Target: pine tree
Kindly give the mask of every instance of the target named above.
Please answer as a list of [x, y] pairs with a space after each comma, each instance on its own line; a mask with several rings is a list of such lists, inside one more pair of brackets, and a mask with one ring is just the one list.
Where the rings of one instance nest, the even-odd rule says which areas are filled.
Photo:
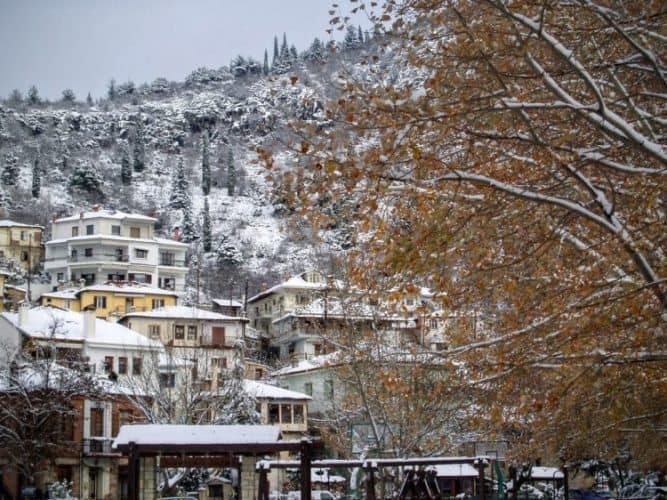
[[209, 152], [209, 141], [208, 132], [204, 131], [202, 139], [202, 193], [206, 196], [210, 193], [211, 183], [211, 174]]
[[363, 32], [361, 27], [362, 26], [358, 25], [358, 30], [357, 37], [358, 45], [360, 46], [363, 44], [364, 40]]
[[298, 52], [295, 45], [291, 45], [289, 50], [290, 52], [290, 59], [294, 62], [296, 62], [298, 59]]
[[211, 223], [209, 206], [208, 197], [205, 197], [204, 201], [204, 205], [202, 213], [202, 240], [203, 250], [210, 253], [212, 246]]
[[41, 102], [41, 98], [39, 97], [38, 90], [35, 85], [32, 85], [29, 89], [28, 91], [27, 98], [28, 103], [32, 105], [36, 105], [40, 103]]
[[274, 46], [272, 64], [272, 69], [273, 69], [278, 65], [279, 61], [279, 49], [278, 40], [277, 36], [274, 36]]
[[32, 175], [32, 184], [31, 193], [33, 198], [39, 198], [41, 187], [41, 176], [40, 163], [39, 152], [35, 157], [33, 162]]
[[75, 94], [73, 90], [69, 88], [67, 88], [62, 91], [62, 102], [67, 104], [71, 104], [75, 103], [76, 99], [76, 98]]
[[264, 55], [263, 68], [262, 70], [264, 75], [268, 75], [269, 71], [268, 58], [268, 51], [265, 49]]
[[235, 191], [236, 183], [236, 170], [234, 160], [234, 155], [231, 147], [228, 151], [227, 166], [227, 192], [228, 196], [233, 196]]
[[280, 49], [280, 60], [282, 63], [286, 63], [289, 59], [289, 47], [287, 43], [286, 33], [283, 33], [283, 38]]
[[97, 200], [105, 198], [102, 191], [102, 179], [97, 170], [96, 170], [87, 163], [80, 163], [74, 170], [70, 178], [70, 187], [84, 192]]
[[23, 96], [21, 92], [17, 89], [13, 89], [10, 94], [8, 99], [10, 103], [14, 104], [15, 105], [21, 104], [23, 101]]
[[312, 43], [310, 47], [306, 53], [305, 57], [308, 61], [315, 62], [324, 62], [323, 47], [322, 42], [317, 38], [315, 38]]
[[347, 50], [355, 49], [359, 46], [358, 39], [357, 30], [351, 25], [347, 25], [346, 31], [343, 42], [343, 47]]
[[15, 186], [17, 182], [17, 178], [19, 173], [18, 158], [12, 152], [5, 154], [4, 163], [2, 172], [1, 177], [2, 182], [4, 186]]
[[243, 257], [237, 246], [232, 242], [228, 236], [224, 235], [223, 236], [216, 251], [217, 257], [217, 264], [221, 267], [234, 267], [243, 263]]
[[94, 103], [93, 100], [91, 93], [89, 91], [88, 95], [87, 93], [86, 102], [88, 106], [93, 106]]
[[109, 82], [107, 92], [108, 99], [112, 101], [117, 97], [116, 84], [115, 79], [111, 79]]
[[182, 241], [185, 243], [191, 243], [198, 239], [198, 236], [195, 224], [192, 215], [192, 206], [188, 197], [187, 204], [182, 209]]
[[184, 158], [180, 157], [172, 179], [172, 184], [169, 202], [169, 207], [173, 209], [184, 209], [190, 205], [189, 184], [185, 174], [185, 169], [183, 159]]
[[124, 146], [122, 149], [121, 166], [121, 183], [126, 186], [130, 185], [132, 182], [132, 170], [129, 153], [127, 147]]
[[134, 141], [133, 154], [133, 168], [135, 172], [142, 172], [145, 168], [145, 153], [144, 144], [143, 127], [140, 120], [138, 120], [136, 126], [135, 137]]

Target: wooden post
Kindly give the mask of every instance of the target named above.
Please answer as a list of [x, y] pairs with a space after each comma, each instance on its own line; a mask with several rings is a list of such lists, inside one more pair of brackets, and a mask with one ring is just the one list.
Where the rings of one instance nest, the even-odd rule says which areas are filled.
[[258, 494], [259, 500], [269, 500], [269, 490], [268, 473], [270, 470], [270, 463], [262, 460], [257, 464], [257, 468], [259, 472], [259, 488]]
[[569, 484], [568, 469], [566, 465], [565, 464], [562, 468], [563, 476], [563, 484], [564, 496], [564, 500], [569, 500]]
[[485, 479], [484, 470], [486, 466], [486, 460], [483, 458], [478, 458], [474, 465], [478, 468], [479, 474], [479, 496], [480, 500], [486, 500]]
[[301, 458], [301, 500], [311, 500], [311, 450], [312, 444], [310, 440], [306, 439], [302, 439], [300, 452]]
[[139, 460], [136, 442], [130, 442], [129, 445], [128, 470], [128, 500], [139, 500]]
[[377, 468], [376, 463], [371, 461], [366, 461], [364, 465], [367, 474], [366, 495], [366, 500], [375, 500], [375, 479], [374, 472]]

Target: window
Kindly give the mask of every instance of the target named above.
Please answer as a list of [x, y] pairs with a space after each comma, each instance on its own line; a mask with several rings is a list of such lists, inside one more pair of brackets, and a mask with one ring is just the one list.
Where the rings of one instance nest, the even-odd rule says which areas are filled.
[[185, 329], [184, 325], [175, 325], [174, 328], [174, 335], [175, 339], [184, 339], [185, 335]]
[[312, 382], [308, 382], [304, 383], [304, 393], [310, 396], [312, 396], [313, 392], [313, 386]]
[[164, 307], [164, 299], [152, 299], [152, 308], [155, 309]]
[[260, 368], [256, 368], [255, 371], [255, 380], [259, 380], [263, 378], [263, 370]]
[[293, 408], [293, 423], [298, 424], [300, 424], [305, 422], [304, 415], [304, 405], [294, 405]]
[[154, 324], [152, 324], [148, 326], [149, 337], [153, 338], [160, 338], [160, 325]]
[[160, 265], [171, 266], [173, 266], [175, 261], [175, 256], [173, 252], [160, 252]]
[[128, 280], [130, 281], [134, 281], [138, 283], [143, 283], [148, 284], [152, 283], [152, 275], [150, 274], [140, 273], [142, 274], [129, 273], [128, 276]]
[[111, 228], [111, 234], [116, 236], [120, 236], [121, 234], [121, 226], [117, 225], [112, 225]]
[[59, 272], [58, 274], [57, 272], [57, 281], [60, 282], [64, 281], [64, 274], [63, 272]]
[[81, 274], [81, 279], [83, 279], [85, 281], [86, 285], [90, 285], [94, 283], [95, 281], [95, 274], [93, 273], [89, 273], [87, 274]]
[[106, 356], [104, 360], [104, 371], [108, 373], [109, 372], [113, 371], [114, 360], [113, 356]]
[[28, 261], [28, 252], [26, 251], [21, 251], [21, 261]]
[[147, 258], [148, 252], [148, 250], [142, 249], [137, 249], [139, 248], [135, 249], [135, 257], [138, 258], [143, 259]]
[[127, 374], [127, 372], [128, 364], [127, 366], [128, 361], [127, 357], [119, 357], [118, 360], [118, 373], [123, 375]]
[[95, 437], [103, 436], [104, 434], [103, 426], [104, 420], [104, 413], [103, 408], [90, 408], [90, 436]]
[[140, 358], [133, 358], [132, 369], [132, 374], [135, 375], [141, 375], [142, 371], [142, 359]]
[[130, 230], [130, 237], [133, 238], [140, 238], [140, 228], [138, 227], [131, 227]]
[[282, 423], [291, 424], [292, 422], [292, 406], [289, 404], [282, 404], [281, 407], [281, 421]]
[[71, 236], [73, 237], [77, 237], [79, 234], [79, 230], [78, 226], [73, 226], [71, 229]]
[[78, 254], [77, 249], [72, 249], [71, 252], [71, 260], [76, 262]]
[[92, 225], [86, 225], [86, 234], [89, 235], [93, 235], [94, 233], [94, 225], [90, 224]]
[[120, 409], [118, 413], [118, 419], [113, 419], [113, 423], [112, 436], [117, 436], [120, 427], [124, 425], [128, 425], [134, 422], [133, 414], [132, 410], [126, 409]]
[[225, 343], [225, 327], [215, 326], [212, 329], [212, 345], [223, 346]]
[[270, 404], [268, 405], [269, 415], [269, 424], [276, 424], [280, 422], [280, 405], [276, 404]]
[[160, 387], [163, 388], [171, 388], [175, 387], [175, 374], [173, 373], [160, 373], [159, 379]]
[[330, 399], [333, 398], [334, 392], [333, 380], [329, 379], [328, 379], [324, 381], [323, 388], [323, 392], [325, 397]]
[[84, 256], [88, 257], [92, 257], [93, 255], [93, 248], [85, 248], [84, 251]]
[[195, 325], [188, 325], [187, 332], [187, 339], [190, 340], [196, 340], [197, 336], [197, 326]]
[[95, 307], [99, 309], [105, 309], [107, 306], [107, 300], [106, 296], [96, 296], [94, 297], [95, 301]]
[[216, 366], [226, 370], [227, 366], [227, 359], [224, 357], [220, 358], [212, 358], [212, 366]]
[[21, 241], [25, 241], [27, 239], [27, 235], [26, 231], [22, 230], [20, 232], [20, 239]]

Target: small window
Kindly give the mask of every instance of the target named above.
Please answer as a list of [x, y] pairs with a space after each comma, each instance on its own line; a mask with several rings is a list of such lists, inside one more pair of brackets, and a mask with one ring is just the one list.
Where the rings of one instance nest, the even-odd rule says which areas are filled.
[[26, 231], [22, 231], [24, 230], [20, 231], [20, 239], [21, 241], [25, 241], [27, 239], [27, 235]]
[[190, 340], [196, 340], [197, 336], [197, 326], [195, 325], [188, 325], [187, 332], [187, 339]]
[[118, 360], [118, 373], [123, 375], [127, 374], [127, 367], [128, 369], [127, 361], [128, 363], [127, 357], [119, 357]]
[[73, 226], [71, 229], [71, 236], [73, 237], [77, 237], [79, 234], [79, 230], [78, 226]]
[[152, 309], [155, 309], [164, 307], [164, 299], [152, 299]]
[[255, 380], [259, 380], [263, 378], [263, 370], [260, 368], [256, 368], [255, 371]]
[[77, 259], [78, 253], [77, 249], [71, 249], [71, 260], [76, 261]]
[[323, 392], [325, 397], [330, 399], [333, 398], [334, 392], [333, 380], [329, 379], [328, 379], [324, 381], [323, 388]]
[[185, 333], [185, 329], [184, 325], [175, 325], [174, 328], [174, 335], [175, 339], [184, 339]]
[[301, 424], [305, 422], [304, 415], [304, 405], [294, 405], [293, 408], [293, 423], [297, 424]]
[[94, 233], [94, 225], [87, 225], [86, 228], [86, 234], [89, 235], [93, 235]]
[[133, 238], [140, 238], [140, 233], [141, 235], [140, 228], [138, 227], [131, 227], [130, 230], [130, 237]]
[[142, 371], [142, 359], [140, 358], [135, 358], [137, 357], [133, 358], [132, 369], [132, 374], [135, 375], [141, 375]]
[[114, 366], [114, 360], [113, 356], [106, 356], [104, 362], [104, 371], [107, 373], [113, 371]]
[[93, 248], [85, 248], [84, 251], [84, 256], [88, 257], [92, 257], [93, 255]]
[[148, 250], [142, 249], [135, 249], [135, 257], [138, 258], [143, 259], [147, 258], [148, 252]]
[[58, 282], [60, 282], [64, 281], [64, 274], [63, 272], [59, 272], [58, 274], [57, 272], [57, 278], [56, 278]]
[[21, 251], [21, 261], [28, 261], [28, 252], [26, 251]]
[[313, 392], [313, 386], [312, 382], [308, 382], [304, 383], [304, 393], [310, 396], [312, 396]]
[[121, 226], [117, 225], [112, 225], [111, 228], [111, 234], [116, 236], [120, 236], [121, 234]]
[[163, 388], [174, 388], [175, 386], [175, 374], [173, 373], [160, 373], [159, 379], [160, 387]]
[[158, 338], [159, 340], [160, 336], [160, 325], [156, 324], [152, 324], [148, 326], [148, 328], [149, 336], [154, 339]]
[[268, 405], [269, 415], [269, 424], [276, 424], [280, 423], [280, 405], [276, 404], [270, 404]]
[[95, 296], [95, 307], [99, 309], [105, 309], [107, 306], [107, 300], [106, 296]]
[[282, 404], [281, 407], [281, 423], [290, 424], [292, 423], [292, 406], [289, 404]]

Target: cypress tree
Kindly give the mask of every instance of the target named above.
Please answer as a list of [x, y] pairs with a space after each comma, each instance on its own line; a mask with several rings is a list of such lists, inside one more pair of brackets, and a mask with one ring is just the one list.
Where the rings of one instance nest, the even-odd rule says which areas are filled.
[[7, 153], [5, 156], [1, 179], [4, 186], [12, 186], [16, 185], [19, 172], [18, 162], [18, 158], [12, 153]]
[[40, 163], [39, 154], [37, 154], [34, 160], [32, 170], [32, 184], [31, 193], [33, 198], [39, 198], [41, 187], [41, 178]]
[[121, 164], [121, 183], [126, 186], [131, 184], [132, 180], [132, 171], [128, 149], [124, 147], [122, 151]]
[[191, 243], [197, 239], [197, 233], [195, 225], [193, 220], [192, 213], [192, 207], [189, 198], [188, 198], [186, 206], [182, 208], [182, 241], [185, 243]]
[[180, 157], [172, 179], [172, 185], [169, 203], [170, 208], [175, 209], [184, 209], [190, 206], [189, 185], [185, 173], [183, 158]]
[[234, 156], [231, 147], [228, 151], [227, 170], [227, 190], [228, 196], [233, 196], [234, 194], [236, 183], [236, 171], [234, 161]]
[[282, 44], [281, 44], [279, 57], [282, 63], [286, 63], [289, 59], [289, 48], [287, 43], [286, 34], [285, 32], [283, 36]]
[[144, 145], [143, 128], [140, 121], [138, 121], [136, 127], [134, 144], [133, 155], [133, 168], [135, 172], [142, 172], [145, 167], [145, 154]]
[[208, 197], [205, 197], [203, 210], [202, 217], [202, 240], [203, 248], [205, 252], [210, 252], [212, 246], [211, 223], [209, 206]]
[[277, 36], [274, 36], [274, 46], [272, 64], [272, 69], [275, 68], [278, 62], [279, 58], [279, 49], [278, 40]]
[[206, 196], [210, 193], [211, 183], [211, 175], [209, 153], [209, 143], [208, 132], [204, 130], [202, 141], [202, 193]]
[[268, 52], [265, 48], [264, 56], [263, 67], [263, 73], [265, 76], [268, 75], [269, 71], [268, 58]]

